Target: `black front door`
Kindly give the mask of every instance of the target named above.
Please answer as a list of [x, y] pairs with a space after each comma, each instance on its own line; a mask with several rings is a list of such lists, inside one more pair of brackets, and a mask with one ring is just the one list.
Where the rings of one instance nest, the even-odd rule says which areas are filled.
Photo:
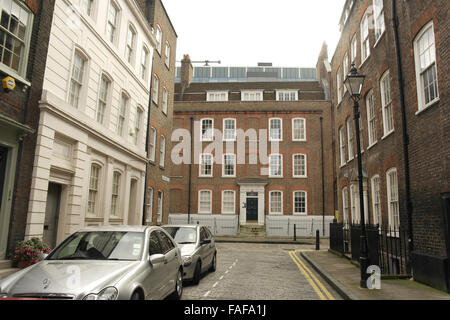
[[257, 221], [258, 219], [258, 198], [247, 198], [247, 206], [246, 210], [247, 214], [247, 221]]

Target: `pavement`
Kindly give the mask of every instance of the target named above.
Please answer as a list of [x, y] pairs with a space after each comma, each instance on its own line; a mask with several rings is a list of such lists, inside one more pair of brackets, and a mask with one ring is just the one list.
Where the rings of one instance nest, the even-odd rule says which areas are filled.
[[[295, 242], [293, 238], [279, 237], [263, 237], [241, 236], [235, 236], [237, 237], [229, 236], [216, 236], [215, 241], [219, 243], [243, 243], [266, 244], [287, 244], [310, 245], [315, 245], [317, 239], [313, 238], [297, 238]], [[329, 240], [327, 239], [320, 239], [321, 246], [328, 246]]]
[[360, 288], [360, 269], [351, 262], [348, 258], [340, 256], [327, 250], [315, 251], [301, 252], [301, 255], [324, 280], [337, 292], [346, 300], [450, 300], [450, 294], [443, 292], [410, 279], [381, 279], [381, 289], [374, 289], [372, 290]]

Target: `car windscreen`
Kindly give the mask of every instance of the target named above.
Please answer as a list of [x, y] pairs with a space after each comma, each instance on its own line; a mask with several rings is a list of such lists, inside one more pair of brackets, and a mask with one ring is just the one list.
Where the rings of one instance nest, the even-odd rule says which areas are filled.
[[178, 244], [195, 244], [197, 241], [197, 232], [196, 228], [188, 227], [164, 227], [164, 228], [172, 237]]
[[144, 234], [140, 232], [115, 232], [110, 231], [106, 232], [80, 232], [76, 233], [69, 238], [60, 246], [49, 255], [48, 260], [106, 260], [133, 261], [141, 259], [144, 242]]

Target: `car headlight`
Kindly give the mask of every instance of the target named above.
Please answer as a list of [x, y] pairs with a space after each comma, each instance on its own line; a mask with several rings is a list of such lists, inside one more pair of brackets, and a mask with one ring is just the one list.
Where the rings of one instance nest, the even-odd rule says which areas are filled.
[[0, 293], [0, 299], [7, 298], [8, 298], [8, 295], [3, 293]]
[[84, 300], [117, 300], [118, 294], [118, 290], [114, 287], [108, 287], [100, 292], [99, 294], [90, 294], [85, 297]]
[[192, 264], [193, 260], [192, 256], [183, 256], [182, 258], [183, 262], [184, 267], [185, 266], [190, 266], [188, 265]]

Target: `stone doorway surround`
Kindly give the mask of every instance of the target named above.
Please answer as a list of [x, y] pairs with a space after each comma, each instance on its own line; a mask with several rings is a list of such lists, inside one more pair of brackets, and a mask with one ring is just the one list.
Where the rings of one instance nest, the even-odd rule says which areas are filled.
[[250, 198], [258, 198], [258, 225], [265, 225], [265, 188], [268, 184], [268, 180], [253, 178], [255, 179], [249, 178], [251, 179], [242, 179], [237, 182], [240, 187], [240, 195], [239, 200], [240, 216], [239, 221], [241, 226], [247, 224], [247, 214], [246, 209], [243, 205], [247, 203], [248, 193], [251, 194]]

